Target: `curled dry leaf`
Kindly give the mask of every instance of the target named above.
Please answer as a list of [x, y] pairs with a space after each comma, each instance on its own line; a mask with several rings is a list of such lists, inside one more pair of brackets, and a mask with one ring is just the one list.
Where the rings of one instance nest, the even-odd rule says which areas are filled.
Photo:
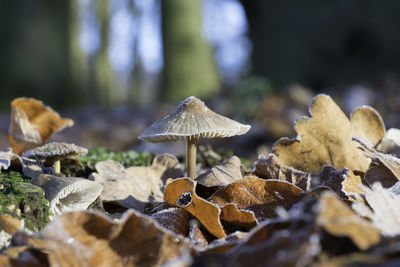
[[378, 151], [387, 154], [391, 154], [400, 157], [400, 129], [394, 128], [392, 128], [387, 131], [385, 136], [381, 141], [376, 148]]
[[239, 210], [236, 204], [232, 203], [229, 203], [225, 205], [220, 207], [221, 211], [220, 218], [220, 220], [227, 222], [237, 227], [239, 227], [247, 231], [251, 229], [258, 224], [257, 220], [253, 212], [244, 210]]
[[361, 137], [368, 141], [371, 145], [375, 145], [384, 137], [385, 129], [383, 122], [379, 114], [375, 110], [370, 107], [363, 107], [358, 109], [353, 112], [350, 121], [343, 112], [329, 96], [325, 95], [319, 95], [314, 98], [309, 111], [311, 116], [302, 119], [296, 122], [295, 128], [298, 135], [296, 139], [282, 138], [274, 144], [273, 151], [283, 163], [302, 171], [307, 171], [315, 174], [318, 173], [323, 165], [331, 165], [338, 169], [347, 168], [351, 170], [365, 171], [369, 165], [369, 160], [362, 155], [351, 139], [352, 136]]
[[376, 182], [380, 181], [385, 188], [390, 187], [400, 180], [400, 159], [394, 156], [382, 153], [375, 150], [374, 148], [370, 147], [359, 139], [355, 138], [353, 139], [361, 145], [360, 148], [364, 153], [367, 157], [371, 158], [372, 162], [371, 167], [365, 172], [364, 178], [370, 186]]
[[9, 129], [9, 138], [10, 144], [16, 154], [20, 154], [25, 151], [44, 144], [54, 133], [68, 127], [73, 126], [74, 122], [70, 119], [61, 118], [59, 114], [49, 107], [45, 106], [42, 102], [32, 98], [16, 98], [11, 103], [11, 123]]
[[239, 209], [247, 209], [253, 211], [257, 217], [262, 219], [274, 217], [276, 216], [275, 209], [279, 206], [289, 209], [292, 205], [303, 197], [303, 190], [285, 181], [279, 180], [265, 180], [257, 177], [247, 176], [241, 180], [231, 184], [219, 190], [212, 195], [209, 200], [221, 206], [231, 203], [236, 204]]
[[175, 178], [184, 176], [177, 159], [173, 156], [169, 154], [161, 154], [154, 159], [152, 165], [148, 167], [136, 167], [124, 168], [122, 164], [112, 161], [97, 162], [95, 166], [97, 173], [92, 173], [89, 178], [103, 185], [104, 189], [101, 195], [102, 201], [115, 201], [124, 207], [137, 209], [143, 211], [146, 203], [163, 202], [163, 192], [168, 178]]
[[10, 150], [6, 151], [0, 151], [0, 174], [2, 170], [7, 170], [11, 165], [12, 161], [16, 161], [20, 164], [22, 164], [22, 160], [21, 159], [18, 155], [14, 153]]
[[343, 182], [341, 183], [342, 187], [342, 192], [344, 192], [347, 197], [351, 198], [360, 194], [363, 192], [361, 187], [362, 183], [362, 177], [359, 175], [354, 174], [354, 172], [352, 172], [351, 170], [347, 172], [347, 175]]
[[365, 196], [365, 199], [368, 205], [360, 203], [355, 203], [351, 206], [356, 212], [362, 216], [370, 219], [375, 227], [380, 230], [381, 233], [386, 236], [395, 236], [400, 235], [400, 196], [397, 195], [390, 190], [382, 187], [382, 185], [378, 182], [373, 184], [371, 189], [365, 186], [362, 186], [362, 189]]
[[267, 179], [275, 179], [284, 180], [293, 184], [299, 187], [304, 190], [309, 190], [310, 186], [311, 174], [308, 172], [304, 172], [291, 167], [286, 165], [274, 154], [270, 154], [266, 157], [261, 154], [255, 163], [255, 167], [254, 174], [262, 178]]
[[220, 221], [220, 211], [219, 207], [202, 198], [198, 197], [195, 191], [196, 182], [189, 178], [179, 178], [174, 180], [168, 184], [165, 190], [164, 197], [165, 202], [180, 207], [184, 209], [190, 213], [200, 221], [209, 232], [218, 238], [226, 236], [225, 232]]
[[186, 210], [178, 208], [168, 208], [170, 209], [165, 209], [155, 213], [150, 216], [161, 226], [177, 234], [179, 234], [183, 236], [187, 236], [189, 229], [189, 223], [190, 215]]
[[50, 210], [55, 216], [69, 211], [84, 210], [99, 197], [103, 189], [101, 184], [82, 178], [70, 177], [66, 178], [54, 176], [52, 175], [42, 174], [32, 180], [33, 184], [41, 187], [45, 192], [45, 196], [49, 201]]
[[332, 193], [328, 191], [323, 193], [319, 201], [319, 208], [317, 216], [317, 224], [322, 227], [325, 231], [334, 236], [350, 238], [355, 245], [361, 250], [365, 250], [379, 243], [381, 238], [379, 231], [371, 223], [357, 215], [354, 211]]
[[45, 228], [41, 233], [47, 245], [48, 257], [51, 266], [159, 266], [166, 264], [170, 261], [175, 259], [186, 252], [190, 251], [190, 245], [186, 240], [168, 231], [161, 229], [152, 219], [133, 210], [129, 210], [118, 223], [113, 222], [105, 216], [89, 212], [71, 212], [58, 217]]
[[229, 159], [225, 161], [221, 164], [215, 166], [208, 171], [203, 174], [199, 175], [196, 179], [197, 182], [205, 186], [224, 186], [234, 182], [238, 180], [242, 179], [241, 167], [241, 163], [239, 157], [234, 156]]
[[265, 222], [253, 229], [243, 241], [244, 241], [232, 249], [226, 254], [225, 265], [230, 266], [309, 266], [313, 258], [320, 252], [318, 236], [312, 233], [312, 223], [308, 222], [308, 224], [295, 222], [284, 222], [278, 221], [276, 222]]

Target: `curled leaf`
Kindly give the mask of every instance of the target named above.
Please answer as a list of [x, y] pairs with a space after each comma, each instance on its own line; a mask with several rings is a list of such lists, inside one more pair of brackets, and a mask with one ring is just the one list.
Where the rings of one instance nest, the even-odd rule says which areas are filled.
[[365, 156], [371, 158], [373, 164], [371, 164], [370, 168], [365, 172], [364, 178], [370, 186], [376, 182], [381, 182], [384, 187], [389, 187], [393, 186], [396, 182], [400, 180], [400, 159], [394, 156], [382, 153], [377, 151], [373, 148], [364, 143], [362, 140], [355, 138], [353, 139], [361, 145], [359, 148], [364, 152]]
[[220, 221], [220, 215], [221, 211], [217, 206], [202, 198], [198, 197], [195, 191], [196, 182], [189, 178], [178, 178], [169, 183], [166, 188], [164, 194], [164, 200], [168, 203], [184, 209], [190, 213], [200, 221], [210, 233], [214, 235], [218, 238], [226, 236], [225, 232]]
[[59, 114], [49, 107], [45, 106], [42, 102], [32, 98], [22, 98], [15, 98], [11, 103], [11, 123], [9, 129], [9, 141], [15, 153], [20, 154], [25, 151], [42, 145], [56, 132], [68, 127], [73, 126], [74, 122], [70, 119], [61, 118]]
[[189, 243], [184, 239], [168, 231], [162, 229], [149, 217], [143, 215], [133, 210], [126, 212], [119, 222], [113, 222], [106, 217], [95, 213], [81, 211], [68, 213], [58, 217], [45, 228], [41, 233], [47, 245], [48, 255], [49, 262], [51, 266], [159, 266], [177, 258], [182, 254], [189, 251]]
[[221, 164], [215, 166], [205, 173], [197, 177], [196, 180], [199, 184], [206, 186], [224, 186], [234, 182], [238, 180], [242, 179], [241, 167], [241, 163], [239, 157], [234, 156], [229, 159], [225, 161]]
[[284, 180], [293, 184], [299, 187], [304, 190], [309, 190], [310, 186], [311, 174], [308, 172], [304, 172], [291, 167], [286, 165], [274, 154], [270, 154], [266, 157], [261, 154], [255, 163], [255, 169], [254, 173], [258, 176], [265, 179], [275, 179]]
[[10, 150], [8, 151], [0, 151], [0, 174], [2, 170], [6, 170], [10, 167], [12, 162], [15, 161], [19, 163], [17, 164], [22, 164], [22, 162], [21, 158]]
[[163, 202], [163, 192], [168, 178], [175, 178], [183, 176], [183, 172], [180, 168], [179, 162], [174, 156], [167, 154], [161, 154], [154, 159], [152, 165], [148, 167], [135, 167], [125, 168], [119, 163], [112, 161], [106, 161], [98, 162], [95, 166], [97, 173], [92, 173], [89, 178], [103, 185], [104, 189], [101, 195], [102, 201], [115, 201], [124, 207], [137, 209], [143, 211], [145, 207], [146, 203]]
[[323, 193], [319, 201], [319, 210], [317, 216], [317, 224], [330, 234], [336, 236], [350, 238], [357, 247], [362, 250], [365, 250], [379, 243], [381, 238], [378, 230], [366, 220], [357, 215], [354, 211], [332, 193], [328, 191]]
[[275, 209], [279, 206], [289, 209], [292, 205], [303, 197], [301, 189], [285, 181], [277, 180], [266, 180], [255, 177], [247, 176], [241, 180], [231, 184], [219, 190], [212, 195], [209, 200], [221, 206], [231, 203], [236, 204], [239, 209], [248, 209], [254, 212], [257, 218], [270, 218], [276, 216]]
[[362, 190], [366, 201], [368, 205], [361, 203], [355, 203], [351, 206], [356, 212], [362, 216], [370, 219], [375, 227], [380, 230], [381, 233], [386, 236], [395, 236], [400, 235], [400, 196], [397, 195], [390, 190], [382, 187], [382, 185], [378, 182], [373, 184], [371, 189], [365, 186], [362, 186]]
[[384, 137], [385, 129], [381, 117], [375, 110], [369, 107], [363, 107], [354, 111], [350, 120], [346, 116], [330, 97], [326, 95], [319, 95], [314, 98], [310, 108], [310, 113], [311, 117], [306, 117], [296, 122], [295, 128], [298, 135], [296, 139], [282, 138], [274, 144], [273, 150], [280, 160], [286, 164], [299, 170], [314, 173], [318, 173], [323, 165], [330, 165], [338, 169], [347, 168], [351, 170], [365, 171], [369, 165], [369, 160], [362, 155], [351, 139], [352, 136], [365, 138], [371, 145], [375, 145]]

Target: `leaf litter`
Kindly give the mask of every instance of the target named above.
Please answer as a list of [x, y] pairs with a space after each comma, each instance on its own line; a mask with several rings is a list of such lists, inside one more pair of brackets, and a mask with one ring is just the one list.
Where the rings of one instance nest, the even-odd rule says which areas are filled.
[[[127, 154], [117, 160], [80, 159], [82, 165], [93, 172], [81, 177], [66, 177], [61, 173], [57, 176], [47, 174], [40, 161], [18, 156], [22, 152], [45, 144], [48, 137], [56, 131], [72, 125], [72, 121], [65, 119], [39, 101], [25, 98], [14, 102], [12, 116], [21, 116], [12, 119], [10, 138], [12, 150], [0, 152], [1, 175], [10, 176], [10, 169], [23, 172], [27, 180], [44, 190], [52, 215], [51, 220], [44, 229], [36, 232], [26, 231], [23, 222], [14, 215], [25, 210], [9, 213], [14, 207], [0, 207], [0, 230], [7, 234], [0, 262], [4, 266], [205, 266], [277, 266], [324, 266], [329, 263], [341, 265], [363, 263], [379, 264], [395, 261], [400, 252], [400, 160], [395, 152], [400, 143], [395, 130], [386, 131], [381, 117], [373, 108], [365, 106], [354, 110], [349, 120], [328, 95], [317, 95], [311, 104], [310, 115], [296, 122], [295, 127], [298, 135], [296, 139], [282, 138], [275, 143], [272, 154], [262, 155], [255, 161], [253, 170], [244, 172], [239, 159], [235, 156], [203, 172], [196, 180], [186, 177], [177, 159], [171, 155], [163, 154], [156, 156], [151, 165], [138, 163], [131, 158], [137, 156], [137, 162], [148, 162], [149, 155]], [[18, 131], [25, 124], [31, 131], [24, 140]], [[45, 123], [55, 119], [60, 128], [54, 128]], [[108, 209], [109, 204], [121, 208]], [[31, 112], [36, 109], [43, 113]], [[23, 120], [23, 124], [14, 124]]]

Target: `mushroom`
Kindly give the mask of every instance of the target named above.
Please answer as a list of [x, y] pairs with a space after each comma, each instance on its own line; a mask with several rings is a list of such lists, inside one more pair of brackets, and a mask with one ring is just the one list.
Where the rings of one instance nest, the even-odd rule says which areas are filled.
[[196, 177], [196, 144], [199, 138], [229, 137], [246, 133], [250, 129], [250, 125], [244, 125], [228, 118], [217, 114], [211, 110], [200, 100], [192, 96], [180, 103], [178, 107], [173, 112], [162, 119], [155, 122], [144, 131], [138, 138], [145, 141], [152, 142], [164, 142], [182, 140], [186, 140], [186, 167], [187, 175], [193, 179]]
[[42, 174], [32, 179], [32, 184], [39, 186], [45, 191], [45, 195], [49, 202], [50, 211], [52, 212], [54, 216], [70, 211], [79, 210], [84, 210], [99, 197], [103, 189], [102, 185], [96, 182], [87, 179], [75, 177], [69, 177], [67, 178], [54, 176], [46, 174]]
[[52, 142], [36, 148], [30, 150], [22, 154], [25, 157], [31, 158], [35, 158], [40, 162], [44, 161], [44, 166], [49, 166], [53, 165], [55, 174], [59, 174], [61, 169], [61, 165], [60, 160], [61, 160], [87, 154], [88, 150], [85, 148], [72, 144], [57, 142]]

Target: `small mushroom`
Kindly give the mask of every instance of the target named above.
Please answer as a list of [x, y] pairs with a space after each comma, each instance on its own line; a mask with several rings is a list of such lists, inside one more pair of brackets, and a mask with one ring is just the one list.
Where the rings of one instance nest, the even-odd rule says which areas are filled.
[[82, 210], [87, 209], [90, 204], [95, 201], [97, 197], [99, 197], [104, 187], [99, 183], [82, 178], [72, 177], [67, 178], [54, 176], [46, 174], [42, 174], [33, 179], [32, 183], [43, 188], [46, 197], [49, 201], [50, 210], [55, 216], [69, 211]]
[[24, 157], [35, 158], [41, 162], [43, 161], [43, 166], [52, 166], [53, 164], [55, 174], [59, 174], [61, 169], [61, 165], [60, 161], [64, 159], [69, 158], [75, 157], [87, 154], [88, 150], [85, 148], [72, 144], [57, 142], [52, 142], [36, 148], [30, 150], [22, 154]]
[[173, 112], [162, 119], [155, 122], [144, 131], [138, 138], [145, 141], [152, 142], [164, 142], [182, 140], [186, 140], [187, 147], [186, 152], [186, 167], [187, 175], [193, 179], [196, 177], [196, 144], [199, 138], [229, 137], [246, 133], [250, 129], [250, 125], [244, 125], [228, 118], [217, 114], [211, 110], [200, 100], [192, 96], [183, 101]]

